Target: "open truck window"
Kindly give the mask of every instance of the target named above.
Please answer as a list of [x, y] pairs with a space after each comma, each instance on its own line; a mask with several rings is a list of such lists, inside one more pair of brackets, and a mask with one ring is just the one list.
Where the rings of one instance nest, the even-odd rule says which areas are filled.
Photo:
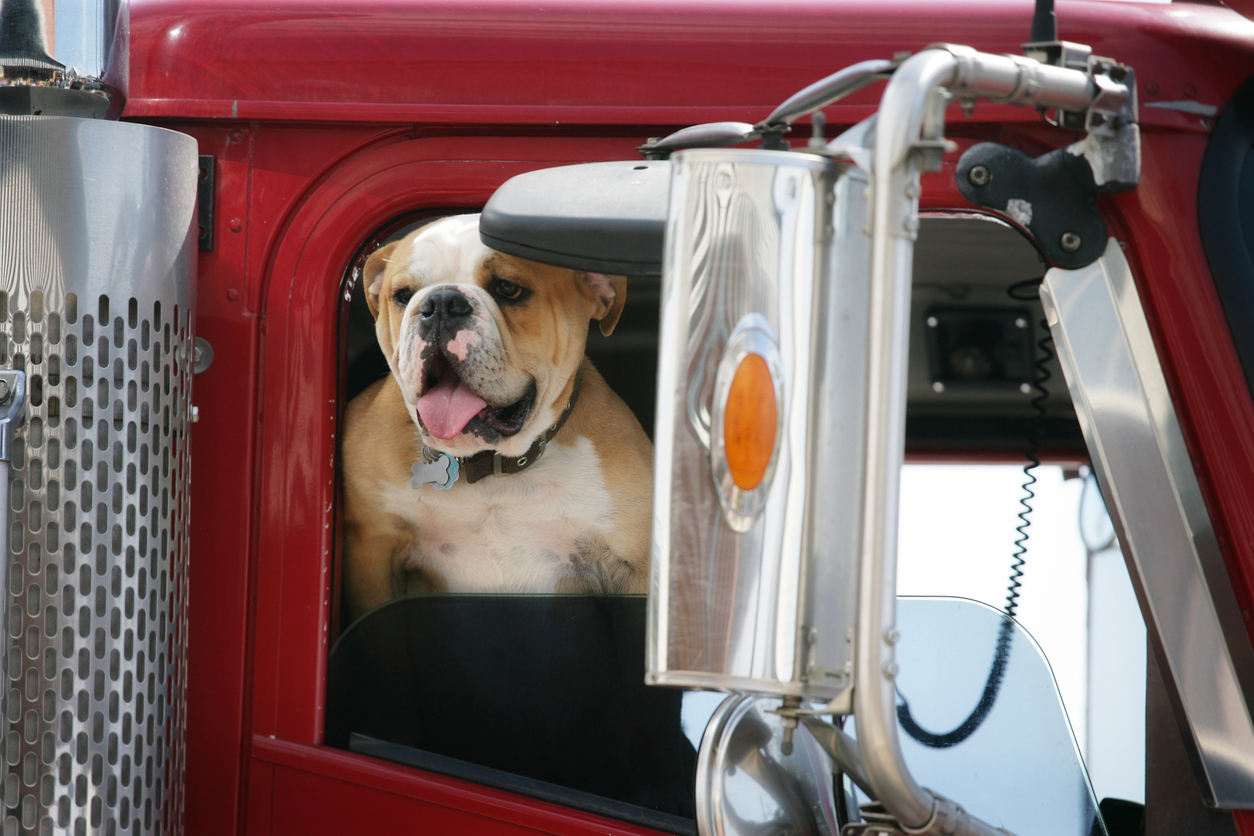
[[[675, 832], [693, 832], [697, 754], [707, 722], [751, 708], [719, 709], [720, 695], [644, 686], [645, 600], [639, 595], [423, 594], [401, 597], [352, 621], [345, 610], [328, 665], [327, 742], [333, 746]], [[1042, 315], [1033, 290], [1042, 270], [1041, 258], [1018, 232], [986, 216], [934, 216], [925, 219], [915, 280], [916, 346], [911, 362], [910, 446], [917, 459], [958, 462], [995, 438], [997, 459], [1011, 462], [1024, 451], [1065, 459], [1077, 459], [1075, 419], [1063, 386], [1056, 384], [1036, 407], [1033, 382], [1048, 356], [1038, 353]], [[948, 493], [923, 475], [940, 468], [968, 486], [978, 483], [988, 466], [911, 465], [924, 486], [909, 478], [902, 520], [907, 594], [963, 596], [988, 601], [988, 588], [1005, 589], [1023, 472], [1012, 464], [1011, 493], [997, 508], [984, 508], [979, 494]], [[590, 336], [587, 354], [650, 430], [655, 407], [659, 281], [636, 276], [628, 287], [627, 305], [613, 336]], [[368, 254], [451, 211], [399, 219], [366, 242], [345, 275], [341, 313], [344, 333], [343, 390], [350, 399], [388, 373], [359, 278]], [[959, 675], [977, 699], [996, 643], [998, 616], [975, 605], [902, 602], [913, 618], [937, 631], [913, 651], [924, 656], [947, 656], [959, 648], [936, 636], [988, 627], [988, 641], [962, 645], [971, 669]], [[1071, 733], [1047, 665], [1024, 632], [996, 723], [1013, 723], [1018, 711], [1053, 717], [1036, 746], [1069, 745]], [[1062, 528], [1074, 536], [1075, 515], [1063, 522], [1052, 507], [1037, 511], [1033, 559], [1050, 562]], [[937, 507], [947, 507], [961, 529], [1000, 532], [997, 552], [974, 560], [976, 547], [935, 517]], [[971, 746], [946, 751], [933, 768], [949, 773], [980, 761], [994, 737], [988, 732]], [[919, 715], [944, 724], [958, 704], [937, 705], [933, 690], [913, 688]], [[1081, 772], [1056, 777], [1059, 798], [1090, 799]], [[919, 543], [934, 543], [949, 582], [931, 582]], [[850, 815], [845, 791], [812, 789], [846, 822]], [[1060, 571], [1056, 560], [1029, 579], [1035, 599], [1051, 599], [1038, 585]], [[1073, 811], [1078, 821], [1092, 819], [1095, 801], [1086, 801]], [[1066, 680], [1070, 699], [1085, 682], [1082, 669]], [[759, 783], [752, 780], [732, 806], [749, 804]], [[1082, 624], [1072, 623], [1071, 636], [1083, 650]], [[1046, 466], [1047, 478], [1061, 482], [1061, 470]], [[935, 760], [921, 744], [913, 757]], [[1031, 710], [1021, 704], [1024, 699], [1045, 701]], [[1050, 804], [1050, 790], [1041, 790], [1040, 803]]]
[[[700, 734], [714, 707], [708, 700], [643, 685], [645, 602], [643, 595], [513, 594], [503, 591], [485, 594], [434, 593], [402, 596], [352, 620], [346, 607], [341, 614], [342, 632], [331, 650], [328, 671], [328, 744], [352, 751], [611, 816], [669, 832], [694, 833], [692, 789]], [[633, 280], [626, 289], [626, 303], [612, 336], [590, 337], [587, 355], [638, 417], [651, 423], [655, 383], [658, 283], [656, 277]], [[477, 212], [471, 209], [426, 212], [396, 220], [366, 242], [345, 275], [341, 316], [344, 336], [343, 389], [349, 400], [391, 373], [379, 345], [361, 274], [370, 254], [442, 218]]]

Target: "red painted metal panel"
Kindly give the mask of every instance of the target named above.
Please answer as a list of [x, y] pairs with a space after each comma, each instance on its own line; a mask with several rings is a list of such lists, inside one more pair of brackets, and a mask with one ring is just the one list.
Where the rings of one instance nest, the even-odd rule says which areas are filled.
[[1238, 12], [1248, 18], [1254, 19], [1254, 3], [1249, 0], [1225, 0], [1224, 5]]
[[404, 832], [443, 834], [523, 834], [540, 832], [568, 836], [643, 836], [654, 832], [630, 824], [442, 776], [392, 764], [337, 750], [260, 738], [254, 740], [254, 764], [273, 765], [274, 834], [299, 834], [303, 836], [350, 833], [391, 833], [403, 826]]
[[[220, 222], [215, 228], [215, 248], [199, 257], [197, 335], [209, 341], [215, 352], [213, 365], [195, 378], [194, 395], [200, 418], [192, 430], [193, 464], [189, 606], [189, 653], [187, 703], [186, 773], [195, 777], [186, 786], [186, 816], [193, 832], [232, 833], [239, 815], [248, 646], [247, 625], [252, 602], [248, 583], [255, 456], [255, 395], [259, 345], [256, 321], [245, 313], [238, 294], [239, 268], [244, 256], [244, 241]], [[215, 155], [219, 219], [243, 215], [249, 171], [246, 146], [231, 140], [229, 128], [183, 126], [197, 138], [201, 153]]]
[[[255, 759], [248, 764], [249, 781], [245, 792], [246, 816], [245, 832], [256, 834], [267, 834], [273, 831], [273, 811], [275, 766], [271, 763]], [[200, 822], [189, 815], [188, 820], [189, 829], [200, 830]]]
[[[634, 0], [628, 3], [562, 0], [537, 6], [527, 0], [378, 0], [349, 6], [329, 0], [282, 0], [262, 5], [249, 0], [139, 0], [133, 6], [129, 116], [466, 124], [683, 124], [717, 118], [758, 119], [796, 89], [850, 63], [943, 42], [968, 43], [991, 52], [1017, 52], [1026, 38], [1031, 2], [900, 0], [890, 4], [867, 0]], [[1058, 2], [1060, 35], [1140, 68], [1141, 102], [1189, 100], [1219, 105], [1244, 77], [1242, 44], [1254, 36], [1254, 24], [1222, 6], [1064, 2]], [[849, 99], [851, 105], [871, 105], [878, 94], [868, 90]], [[834, 122], [855, 121], [838, 106], [829, 115]]]

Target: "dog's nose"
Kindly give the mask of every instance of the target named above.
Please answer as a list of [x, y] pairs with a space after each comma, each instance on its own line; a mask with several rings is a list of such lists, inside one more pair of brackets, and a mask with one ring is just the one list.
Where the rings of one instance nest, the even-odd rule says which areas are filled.
[[473, 310], [469, 300], [462, 293], [449, 289], [436, 291], [426, 298], [420, 305], [418, 311], [421, 318], [428, 321], [442, 320], [446, 322], [455, 322], [469, 317]]

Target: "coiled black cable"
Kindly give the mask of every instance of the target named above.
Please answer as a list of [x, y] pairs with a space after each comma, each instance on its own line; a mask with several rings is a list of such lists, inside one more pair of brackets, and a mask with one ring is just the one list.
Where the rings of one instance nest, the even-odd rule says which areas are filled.
[[[1034, 411], [1030, 420], [1025, 457], [1028, 462], [1023, 469], [1025, 480], [1022, 486], [1024, 494], [1019, 501], [1022, 508], [1017, 515], [1021, 522], [1015, 529], [1017, 533], [1004, 612], [1006, 616], [1001, 622], [994, 657], [980, 700], [965, 720], [950, 732], [940, 734], [928, 731], [919, 725], [910, 712], [908, 701], [899, 693], [898, 720], [910, 737], [930, 748], [947, 748], [961, 743], [977, 730], [987, 717], [996, 700], [1009, 658], [1013, 634], [1013, 618], [1016, 613], [1029, 535], [1030, 518], [1035, 493], [1031, 487], [1038, 482], [1033, 472], [1041, 463], [1040, 457], [1043, 447], [1045, 404], [1050, 394], [1045, 384], [1053, 377], [1047, 365], [1055, 357], [1052, 336], [1047, 323], [1043, 318], [1039, 323], [1043, 336], [1036, 344], [1033, 362], [1033, 388], [1036, 393], [1030, 403]], [[1039, 299], [1039, 289], [1042, 279], [1034, 279], [1011, 285], [1007, 293], [1018, 301], [1034, 301]]]
[[[1055, 358], [1052, 336], [1046, 320], [1041, 318], [1039, 325], [1043, 337], [1037, 341], [1033, 364], [1034, 376], [1032, 386], [1036, 393], [1030, 402], [1033, 412], [1030, 422], [1025, 457], [1028, 461], [1023, 470], [1025, 481], [1022, 486], [1025, 495], [1019, 500], [1022, 509], [1017, 515], [1021, 522], [1015, 529], [1018, 535], [1014, 543], [1015, 547], [1004, 613], [1013, 618], [1016, 612], [1021, 584], [1019, 580], [1023, 575], [1032, 507], [1035, 493], [1032, 487], [1038, 481], [1033, 472], [1041, 464], [1040, 455], [1043, 449], [1044, 420], [1047, 414], [1045, 405], [1050, 395], [1046, 385], [1052, 377], [1048, 364]], [[1010, 297], [1022, 301], [1038, 301], [1041, 278], [1013, 284], [1008, 290]]]

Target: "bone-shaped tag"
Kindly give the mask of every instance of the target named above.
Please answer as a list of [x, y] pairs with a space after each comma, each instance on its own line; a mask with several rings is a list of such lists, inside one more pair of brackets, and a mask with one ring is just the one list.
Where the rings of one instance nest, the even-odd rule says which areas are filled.
[[444, 490], [449, 488], [457, 481], [459, 473], [459, 465], [457, 460], [444, 453], [439, 453], [433, 462], [415, 461], [412, 466], [411, 488], [419, 489], [424, 485], [431, 485], [437, 490]]

